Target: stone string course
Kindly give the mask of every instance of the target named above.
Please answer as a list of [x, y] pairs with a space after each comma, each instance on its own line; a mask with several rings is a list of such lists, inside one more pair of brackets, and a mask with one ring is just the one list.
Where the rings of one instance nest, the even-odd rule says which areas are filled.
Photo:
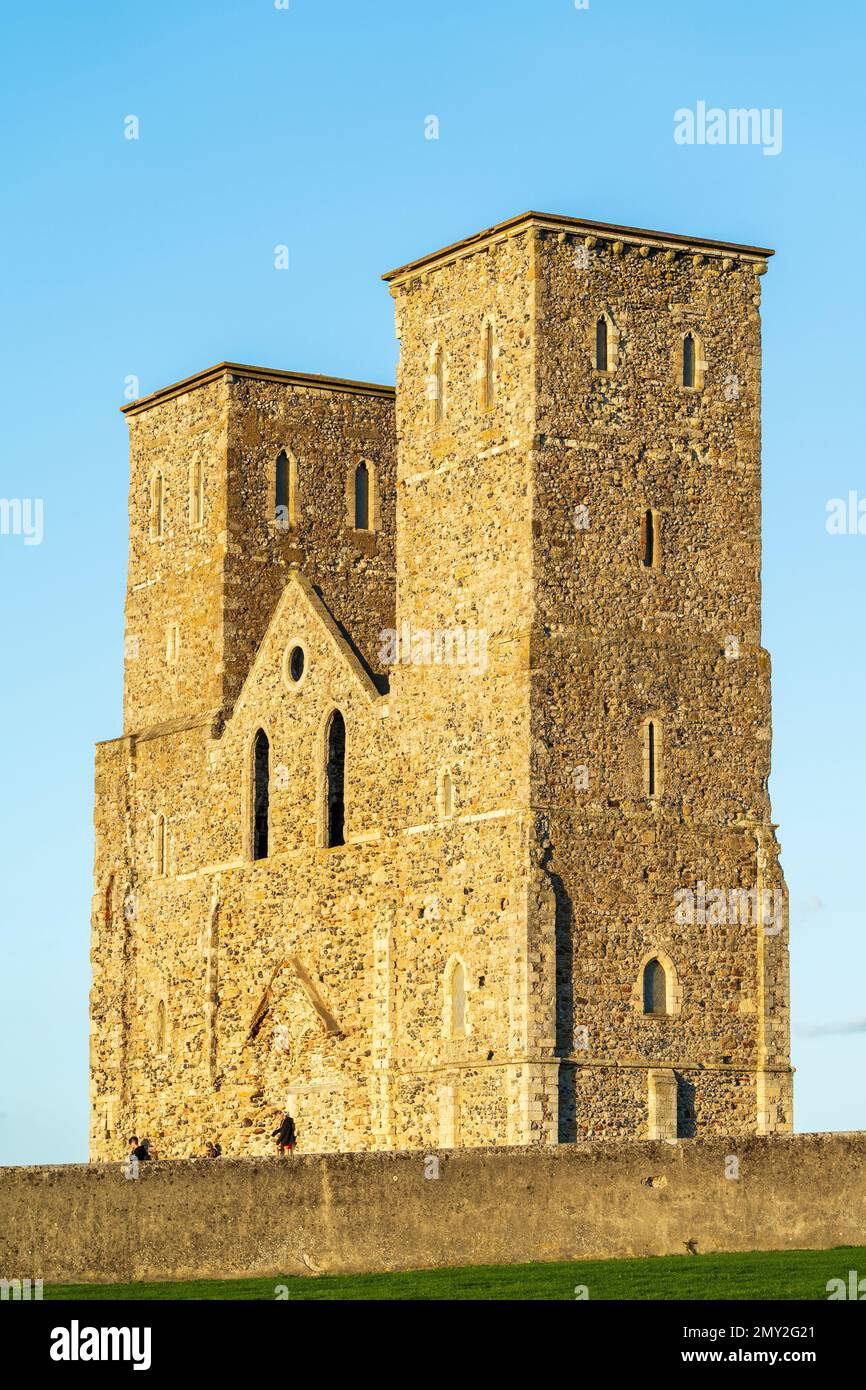
[[[760, 636], [760, 284], [764, 255], [586, 233], [534, 216], [390, 277], [401, 349], [396, 391], [231, 366], [128, 406], [131, 441], [124, 734], [97, 747], [91, 1013], [92, 1158], [120, 1158], [133, 1131], [164, 1157], [187, 1158], [217, 1138], [228, 1156], [263, 1155], [288, 1104], [305, 1152], [555, 1144], [591, 1139], [765, 1134], [792, 1128], [786, 897], [770, 804], [770, 663]], [[676, 921], [675, 893], [697, 885], [780, 890], [782, 919], [693, 926]], [[346, 719], [345, 846], [325, 846], [325, 730], [335, 708]], [[386, 631], [480, 636], [476, 662], [386, 661]], [[269, 739], [269, 855], [251, 859], [252, 745], [260, 728]], [[274, 523], [275, 458], [284, 450], [297, 470], [297, 511], [287, 529]], [[668, 964], [669, 1013], [643, 1014], [641, 967], [655, 955]], [[354, 529], [353, 475], [364, 459], [375, 495], [370, 529]], [[698, 343], [699, 388], [680, 385], [682, 338], [690, 330]], [[655, 721], [659, 751], [657, 796], [646, 795], [646, 720]], [[640, 527], [648, 509], [656, 516], [657, 564], [642, 564]], [[150, 539], [154, 473], [163, 477], [163, 536]], [[194, 466], [204, 472], [203, 523], [189, 524]], [[609, 322], [609, 371], [595, 369], [596, 322]], [[286, 655], [303, 647], [303, 679], [288, 678]], [[164, 873], [157, 852], [161, 816], [167, 825]], [[177, 624], [177, 656], [167, 659], [167, 629]]]

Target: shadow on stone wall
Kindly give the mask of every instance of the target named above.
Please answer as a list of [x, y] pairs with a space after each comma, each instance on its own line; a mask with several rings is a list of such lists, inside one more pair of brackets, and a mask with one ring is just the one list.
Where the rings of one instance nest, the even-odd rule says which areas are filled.
[[[575, 1020], [574, 1005], [574, 917], [572, 903], [561, 878], [550, 866], [553, 850], [548, 842], [540, 864], [552, 887], [555, 901], [556, 1043], [556, 1052], [560, 1057], [571, 1055], [575, 1048], [574, 1033]], [[574, 1143], [577, 1138], [576, 1095], [576, 1066], [563, 1063], [559, 1068], [558, 1087], [558, 1143]]]
[[677, 1138], [694, 1138], [697, 1130], [696, 1120], [695, 1085], [676, 1071], [677, 1091]]

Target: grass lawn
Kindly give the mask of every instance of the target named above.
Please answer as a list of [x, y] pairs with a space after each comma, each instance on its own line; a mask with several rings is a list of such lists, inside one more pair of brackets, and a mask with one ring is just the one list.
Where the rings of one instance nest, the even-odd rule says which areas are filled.
[[275, 1300], [277, 1284], [287, 1286], [289, 1300], [574, 1300], [576, 1285], [587, 1286], [590, 1300], [827, 1300], [827, 1281], [834, 1277], [847, 1281], [849, 1269], [866, 1272], [866, 1247], [840, 1247], [823, 1251], [798, 1250], [468, 1267], [351, 1276], [283, 1277], [153, 1284], [46, 1286], [45, 1299], [128, 1300]]

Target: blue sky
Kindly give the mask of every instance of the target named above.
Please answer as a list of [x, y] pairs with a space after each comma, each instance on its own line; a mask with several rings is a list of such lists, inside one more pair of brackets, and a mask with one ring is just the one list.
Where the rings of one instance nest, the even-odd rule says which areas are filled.
[[[121, 732], [122, 612], [126, 557], [127, 436], [119, 407], [127, 376], [138, 376], [142, 394], [224, 359], [387, 382], [394, 379], [396, 344], [384, 270], [528, 208], [777, 247], [764, 287], [764, 638], [774, 664], [774, 807], [792, 899], [792, 963], [797, 1129], [866, 1129], [866, 1095], [855, 1079], [866, 1065], [864, 904], [859, 877], [866, 785], [864, 591], [866, 536], [827, 535], [826, 502], [854, 490], [865, 500], [863, 207], [862, 10], [847, 3], [594, 0], [582, 11], [570, 0], [292, 1], [285, 11], [269, 0], [45, 3], [3, 13], [1, 383], [4, 438], [0, 497], [44, 500], [43, 543], [0, 534], [0, 632], [3, 641], [0, 950], [0, 1011], [6, 1041], [0, 1071], [0, 1162], [74, 1161], [86, 1158], [88, 941], [91, 885], [93, 742]], [[674, 111], [711, 106], [782, 109], [783, 149], [675, 144]], [[275, 245], [289, 246], [289, 271], [274, 270]], [[424, 139], [427, 116], [439, 117], [439, 140]], [[128, 115], [140, 120], [139, 140], [123, 137]]]

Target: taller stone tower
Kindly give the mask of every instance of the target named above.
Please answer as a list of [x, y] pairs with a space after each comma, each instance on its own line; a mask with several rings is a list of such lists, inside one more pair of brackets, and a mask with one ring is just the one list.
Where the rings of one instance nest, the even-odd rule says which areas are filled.
[[[762, 1131], [791, 1128], [786, 900], [767, 788], [770, 766], [770, 665], [760, 634], [760, 282], [771, 251], [530, 213], [390, 273], [402, 353], [398, 389], [398, 612], [421, 624], [420, 600], [443, 622], [461, 615], [486, 627], [495, 682], [488, 689], [456, 669], [443, 670], [432, 748], [441, 767], [456, 743], [463, 751], [464, 797], [489, 815], [519, 806], [524, 827], [527, 977], [520, 992], [522, 1044], [538, 1065], [531, 1102], [561, 1139], [642, 1132], [685, 1137], [701, 1128]], [[407, 700], [407, 722], [430, 720], [429, 696]]]

